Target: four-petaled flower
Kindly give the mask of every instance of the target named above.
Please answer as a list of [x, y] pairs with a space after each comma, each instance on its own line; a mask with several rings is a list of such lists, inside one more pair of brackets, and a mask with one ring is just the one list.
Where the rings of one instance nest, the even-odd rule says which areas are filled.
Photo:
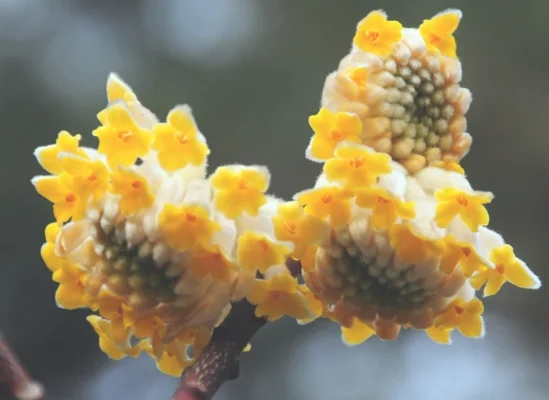
[[438, 52], [445, 56], [456, 57], [456, 41], [453, 35], [459, 24], [462, 15], [461, 11], [453, 9], [438, 14], [429, 20], [425, 20], [419, 27], [419, 31], [425, 42], [428, 50]]
[[182, 168], [189, 164], [197, 166], [204, 164], [207, 156], [210, 152], [193, 119], [190, 108], [186, 106], [179, 106], [172, 110], [167, 117], [167, 123], [156, 124], [153, 128], [154, 140], [151, 147], [158, 152], [158, 160], [161, 166], [166, 170], [171, 172]]
[[414, 203], [401, 200], [397, 198], [387, 191], [380, 188], [365, 188], [357, 190], [356, 204], [360, 207], [372, 209], [371, 224], [374, 229], [383, 230], [389, 229], [399, 218], [404, 219], [410, 219], [415, 218]]
[[41, 176], [33, 178], [32, 182], [36, 188], [37, 192], [48, 200], [53, 203], [53, 207], [54, 215], [58, 223], [62, 223], [67, 221], [72, 218], [74, 222], [81, 219], [85, 216], [86, 210], [86, 198], [82, 198], [74, 189], [73, 180], [68, 174], [64, 173], [59, 176]]
[[329, 232], [330, 226], [320, 219], [311, 215], [307, 215], [301, 205], [297, 201], [285, 203], [278, 205], [277, 213], [272, 219], [276, 236], [279, 240], [292, 242], [296, 248], [290, 255], [295, 258], [301, 258], [304, 254], [308, 246], [318, 244]]
[[379, 153], [372, 150], [365, 146], [351, 143], [343, 143], [337, 146], [334, 153], [335, 157], [328, 160], [324, 166], [324, 171], [328, 180], [338, 182], [343, 184], [347, 187], [355, 188], [373, 184], [380, 176], [391, 172], [392, 168], [390, 164], [391, 157], [385, 153]]
[[200, 205], [176, 206], [172, 204], [166, 204], [163, 209], [158, 218], [159, 225], [161, 230], [165, 236], [168, 243], [172, 246], [183, 251], [189, 250], [197, 246], [209, 248], [211, 239], [214, 231], [219, 230], [220, 226], [216, 222], [212, 221], [206, 209]]
[[238, 238], [237, 243], [237, 262], [239, 266], [245, 270], [250, 271], [258, 270], [263, 273], [269, 267], [282, 264], [286, 261], [286, 257], [292, 252], [293, 248], [291, 244], [287, 245], [283, 243], [279, 243], [271, 239], [265, 235], [256, 233], [251, 231], [247, 231]]
[[102, 115], [103, 125], [93, 131], [93, 135], [99, 138], [98, 152], [105, 155], [109, 165], [113, 168], [120, 166], [130, 167], [138, 158], [148, 154], [150, 145], [152, 141], [152, 133], [145, 129], [139, 126], [124, 103], [117, 102], [109, 106]]
[[486, 285], [484, 289], [484, 296], [489, 296], [497, 294], [505, 282], [509, 282], [518, 287], [532, 289], [538, 289], [541, 285], [540, 280], [530, 271], [522, 261], [515, 256], [512, 246], [508, 245], [503, 245], [492, 250], [490, 257], [490, 261], [494, 263], [494, 268], [486, 266], [471, 279], [471, 283], [475, 289], [479, 289], [484, 285]]
[[109, 178], [110, 172], [104, 163], [99, 160], [92, 160], [78, 157], [66, 156], [61, 159], [64, 170], [72, 177], [74, 190], [84, 199], [92, 198], [96, 204], [105, 194], [109, 186]]
[[224, 166], [217, 169], [210, 179], [212, 186], [215, 191], [215, 207], [229, 218], [235, 218], [246, 212], [252, 216], [258, 216], [259, 208], [267, 202], [265, 193], [269, 185], [270, 176], [268, 170], [262, 167], [228, 166]]
[[85, 151], [79, 147], [80, 135], [76, 135], [72, 136], [68, 131], [62, 131], [59, 133], [55, 144], [46, 146], [39, 147], [35, 150], [35, 154], [40, 164], [45, 170], [51, 174], [58, 175], [63, 172], [63, 167], [59, 158], [59, 155], [64, 153], [69, 154], [76, 155], [83, 158], [87, 158], [87, 155]]
[[138, 345], [132, 346], [126, 343], [122, 344], [117, 343], [113, 338], [111, 322], [96, 315], [91, 315], [87, 317], [88, 321], [99, 336], [99, 345], [102, 351], [108, 355], [112, 360], [119, 360], [127, 356], [137, 357], [141, 351]]
[[351, 193], [341, 187], [335, 186], [321, 187], [316, 189], [306, 190], [295, 195], [295, 198], [300, 205], [304, 206], [305, 213], [314, 217], [324, 220], [328, 219], [333, 227], [340, 227], [348, 223], [351, 217], [350, 203]]
[[52, 279], [59, 283], [55, 296], [56, 301], [58, 306], [70, 310], [78, 308], [90, 306], [89, 301], [89, 296], [85, 288], [85, 284], [88, 277], [88, 272], [77, 265], [68, 263], [62, 266], [64, 267], [56, 270], [53, 275]]
[[125, 168], [121, 168], [114, 172], [111, 177], [111, 187], [110, 189], [112, 193], [120, 196], [119, 207], [120, 205], [120, 212], [124, 215], [128, 215], [133, 214], [142, 209], [148, 208], [154, 203], [155, 197], [151, 191], [147, 179], [135, 171]]
[[306, 319], [311, 316], [311, 312], [308, 307], [306, 298], [298, 289], [298, 281], [286, 271], [284, 271], [268, 280], [258, 279], [256, 280], [247, 296], [248, 301], [256, 306], [255, 313], [257, 317], [266, 317], [270, 322], [279, 319], [285, 315], [291, 316], [297, 319]]
[[314, 132], [314, 134], [306, 151], [307, 157], [315, 161], [325, 161], [333, 156], [334, 150], [339, 143], [346, 141], [356, 143], [361, 143], [360, 136], [362, 129], [362, 123], [359, 117], [354, 114], [343, 112], [334, 113], [322, 107], [317, 115], [309, 117], [309, 123]]
[[385, 56], [389, 55], [392, 49], [393, 45], [397, 43], [402, 37], [402, 25], [397, 21], [388, 21], [385, 13], [381, 11], [373, 11], [366, 16], [357, 26], [357, 31], [353, 40], [354, 44], [364, 51], [373, 53], [380, 56]]
[[458, 214], [471, 231], [476, 232], [479, 226], [489, 224], [489, 215], [484, 205], [491, 202], [493, 195], [487, 192], [468, 193], [459, 189], [451, 187], [446, 187], [435, 192], [435, 197], [438, 201], [436, 209], [435, 220], [438, 225], [443, 228], [447, 227]]
[[471, 277], [474, 273], [483, 269], [486, 267], [486, 263], [479, 255], [471, 243], [457, 241], [454, 237], [450, 235], [444, 238], [444, 249], [440, 263], [440, 267], [443, 272], [447, 274], [451, 274], [458, 264], [466, 277]]
[[484, 322], [482, 316], [484, 309], [483, 303], [479, 299], [475, 298], [467, 302], [462, 299], [458, 298], [448, 304], [444, 312], [436, 318], [433, 325], [425, 331], [435, 342], [447, 344], [451, 342], [450, 334], [456, 327], [463, 336], [475, 338], [484, 336]]

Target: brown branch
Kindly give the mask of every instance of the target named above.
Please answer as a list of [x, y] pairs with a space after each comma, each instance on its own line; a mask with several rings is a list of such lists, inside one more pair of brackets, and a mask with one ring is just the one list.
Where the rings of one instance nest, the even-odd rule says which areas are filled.
[[199, 357], [196, 363], [184, 371], [180, 383], [172, 400], [209, 400], [226, 380], [238, 378], [239, 357], [245, 347], [257, 331], [266, 323], [266, 319], [256, 317], [254, 313], [255, 307], [244, 300], [234, 305], [226, 320], [214, 332], [210, 342]]
[[8, 345], [7, 343], [0, 333], [0, 383], [6, 383], [12, 395], [19, 400], [38, 400], [43, 399], [44, 393], [43, 386], [39, 383], [32, 380], [29, 375]]
[[[217, 391], [226, 380], [237, 379], [239, 372], [239, 359], [243, 350], [258, 330], [266, 323], [266, 319], [255, 317], [255, 307], [243, 299], [234, 305], [226, 319], [219, 327], [215, 329], [210, 342], [198, 358], [197, 362], [185, 370], [182, 376], [178, 387], [172, 400], [210, 400]], [[301, 273], [301, 265], [299, 261], [288, 259], [287, 266], [294, 277]]]

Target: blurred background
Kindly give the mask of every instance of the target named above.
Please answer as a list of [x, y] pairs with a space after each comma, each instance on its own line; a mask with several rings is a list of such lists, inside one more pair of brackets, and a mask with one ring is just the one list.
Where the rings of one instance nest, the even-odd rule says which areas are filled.
[[[286, 197], [312, 184], [320, 167], [304, 159], [303, 154], [311, 134], [306, 117], [317, 112], [323, 82], [349, 48], [357, 22], [372, 9], [382, 8], [406, 26], [415, 26], [448, 6], [462, 9], [464, 17], [456, 35], [464, 72], [463, 86], [472, 89], [474, 100], [467, 119], [475, 144], [463, 163], [475, 188], [495, 192], [496, 200], [489, 206], [492, 227], [500, 232], [543, 281], [549, 282], [547, 232], [549, 221], [549, 124], [549, 51], [548, 1], [503, 2], [495, 0], [337, 1], [321, 0], [121, 0], [115, 1], [0, 0], [0, 117], [3, 141], [0, 147], [0, 240], [0, 328], [33, 376], [46, 385], [49, 400], [169, 399], [178, 380], [162, 375], [148, 357], [112, 362], [98, 349], [98, 339], [80, 311], [68, 312], [54, 306], [54, 284], [39, 255], [44, 228], [51, 218], [51, 205], [34, 192], [29, 178], [42, 172], [31, 153], [37, 146], [52, 143], [61, 129], [84, 134], [84, 145], [96, 143], [89, 133], [97, 126], [96, 113], [106, 105], [105, 84], [109, 71], [117, 71], [133, 88], [142, 102], [162, 118], [175, 103], [189, 103], [213, 153], [209, 160], [212, 167], [231, 162], [267, 164], [273, 173], [272, 193]], [[523, 399], [549, 399], [549, 346], [546, 338], [549, 325], [549, 289], [531, 292], [506, 285], [498, 297], [487, 299], [487, 337], [483, 340], [464, 340], [456, 334], [453, 346], [434, 345], [423, 332], [405, 332], [396, 343], [371, 340], [352, 349], [341, 344], [337, 327], [319, 322], [302, 328], [286, 319], [265, 328], [253, 340], [253, 351], [243, 356], [239, 380], [225, 384], [216, 399], [399, 400]]]

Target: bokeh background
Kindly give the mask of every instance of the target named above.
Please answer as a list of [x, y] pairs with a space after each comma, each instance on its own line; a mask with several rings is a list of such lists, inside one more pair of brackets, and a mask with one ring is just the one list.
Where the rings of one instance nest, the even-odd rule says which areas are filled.
[[[39, 255], [45, 225], [52, 219], [50, 205], [33, 191], [29, 178], [42, 172], [31, 154], [36, 146], [52, 143], [61, 129], [84, 134], [84, 144], [94, 144], [90, 133], [97, 125], [95, 114], [105, 106], [105, 83], [108, 72], [117, 71], [133, 88], [145, 104], [162, 117], [175, 104], [189, 102], [212, 150], [211, 166], [234, 162], [266, 164], [273, 173], [272, 192], [285, 197], [311, 185], [320, 168], [302, 157], [310, 135], [306, 117], [317, 112], [323, 80], [349, 48], [356, 23], [372, 9], [382, 8], [409, 27], [448, 7], [461, 8], [465, 14], [457, 35], [459, 54], [464, 66], [464, 84], [475, 96], [468, 118], [475, 145], [463, 163], [475, 188], [494, 191], [497, 199], [489, 206], [493, 228], [500, 231], [544, 281], [549, 281], [547, 230], [549, 223], [549, 81], [546, 74], [549, 69], [549, 2], [542, 0], [517, 1], [367, 0], [162, 0], [73, 1], [51, 0], [0, 0], [0, 117], [2, 141], [0, 147], [0, 327], [34, 377], [45, 383], [49, 400], [169, 399], [178, 380], [160, 374], [149, 357], [112, 362], [99, 350], [96, 336], [84, 318], [87, 312], [58, 310], [53, 301], [55, 286]], [[434, 345], [422, 332], [405, 332], [397, 342], [370, 341], [351, 349], [341, 344], [337, 327], [323, 322], [301, 327], [288, 319], [263, 329], [254, 339], [252, 352], [242, 357], [241, 378], [224, 386], [216, 399], [395, 400], [513, 399], [542, 400], [549, 398], [549, 346], [547, 342], [549, 290], [522, 291], [507, 285], [499, 296], [487, 300], [487, 337], [483, 340], [455, 339], [453, 346]]]

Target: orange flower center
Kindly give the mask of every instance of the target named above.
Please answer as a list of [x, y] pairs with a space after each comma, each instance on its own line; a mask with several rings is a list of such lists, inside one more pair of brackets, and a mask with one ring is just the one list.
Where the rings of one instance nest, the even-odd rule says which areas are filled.
[[181, 145], [185, 145], [186, 144], [190, 141], [187, 135], [180, 133], [179, 132], [176, 136], [177, 139]]
[[186, 215], [186, 221], [192, 223], [196, 222], [197, 218], [195, 215], [188, 213]]
[[357, 156], [349, 160], [349, 163], [351, 167], [355, 168], [359, 168], [363, 166], [365, 162], [365, 158], [361, 156]]
[[472, 251], [471, 250], [471, 249], [467, 247], [463, 247], [462, 250], [462, 252], [465, 257], [469, 257], [470, 256]]
[[321, 196], [320, 199], [322, 203], [327, 204], [331, 202], [332, 200], [332, 195], [328, 194], [325, 194]]
[[98, 179], [96, 175], [95, 174], [91, 174], [87, 179], [90, 183], [94, 183], [97, 182], [97, 178]]
[[265, 239], [262, 239], [258, 241], [259, 246], [260, 246], [263, 251], [268, 251], [269, 247], [269, 245]]
[[365, 37], [369, 42], [374, 43], [377, 41], [380, 35], [379, 31], [370, 30], [370, 31], [365, 32]]
[[295, 234], [297, 230], [297, 222], [295, 221], [286, 221], [284, 224], [287, 231], [291, 234]]
[[391, 202], [391, 200], [380, 196], [379, 198], [378, 196], [377, 202], [380, 204], [387, 204]]
[[495, 269], [498, 273], [503, 274], [505, 271], [505, 269], [503, 265], [499, 264], [495, 266]]
[[123, 311], [123, 309], [121, 305], [118, 305], [116, 308], [116, 312], [118, 315], [122, 315]]
[[270, 298], [271, 296], [272, 300], [276, 300], [275, 301], [279, 299], [281, 295], [281, 292], [279, 291], [274, 291], [270, 293]]
[[76, 196], [74, 193], [70, 193], [65, 196], [65, 200], [67, 203], [71, 203], [75, 202], [77, 197]]
[[80, 279], [78, 281], [77, 279], [76, 286], [80, 289], [84, 289], [84, 285]]
[[468, 200], [466, 196], [462, 194], [461, 194], [456, 197], [456, 201], [462, 206], [467, 206], [468, 204]]
[[132, 188], [135, 190], [140, 190], [142, 186], [141, 182], [137, 180], [134, 180], [131, 184]]
[[455, 306], [454, 308], [455, 312], [459, 315], [463, 314], [465, 310], [463, 310], [465, 309], [459, 306]]
[[133, 136], [133, 132], [129, 131], [120, 131], [122, 132], [118, 132], [118, 138], [124, 142], [127, 143], [131, 140]]
[[239, 179], [237, 186], [239, 190], [245, 190], [249, 188], [249, 184], [246, 180], [242, 179]]
[[333, 130], [329, 132], [329, 138], [334, 141], [338, 142], [342, 140], [343, 136], [341, 132], [338, 130]]
[[436, 44], [440, 42], [442, 40], [441, 37], [434, 33], [430, 33], [429, 38], [430, 43], [432, 44]]

